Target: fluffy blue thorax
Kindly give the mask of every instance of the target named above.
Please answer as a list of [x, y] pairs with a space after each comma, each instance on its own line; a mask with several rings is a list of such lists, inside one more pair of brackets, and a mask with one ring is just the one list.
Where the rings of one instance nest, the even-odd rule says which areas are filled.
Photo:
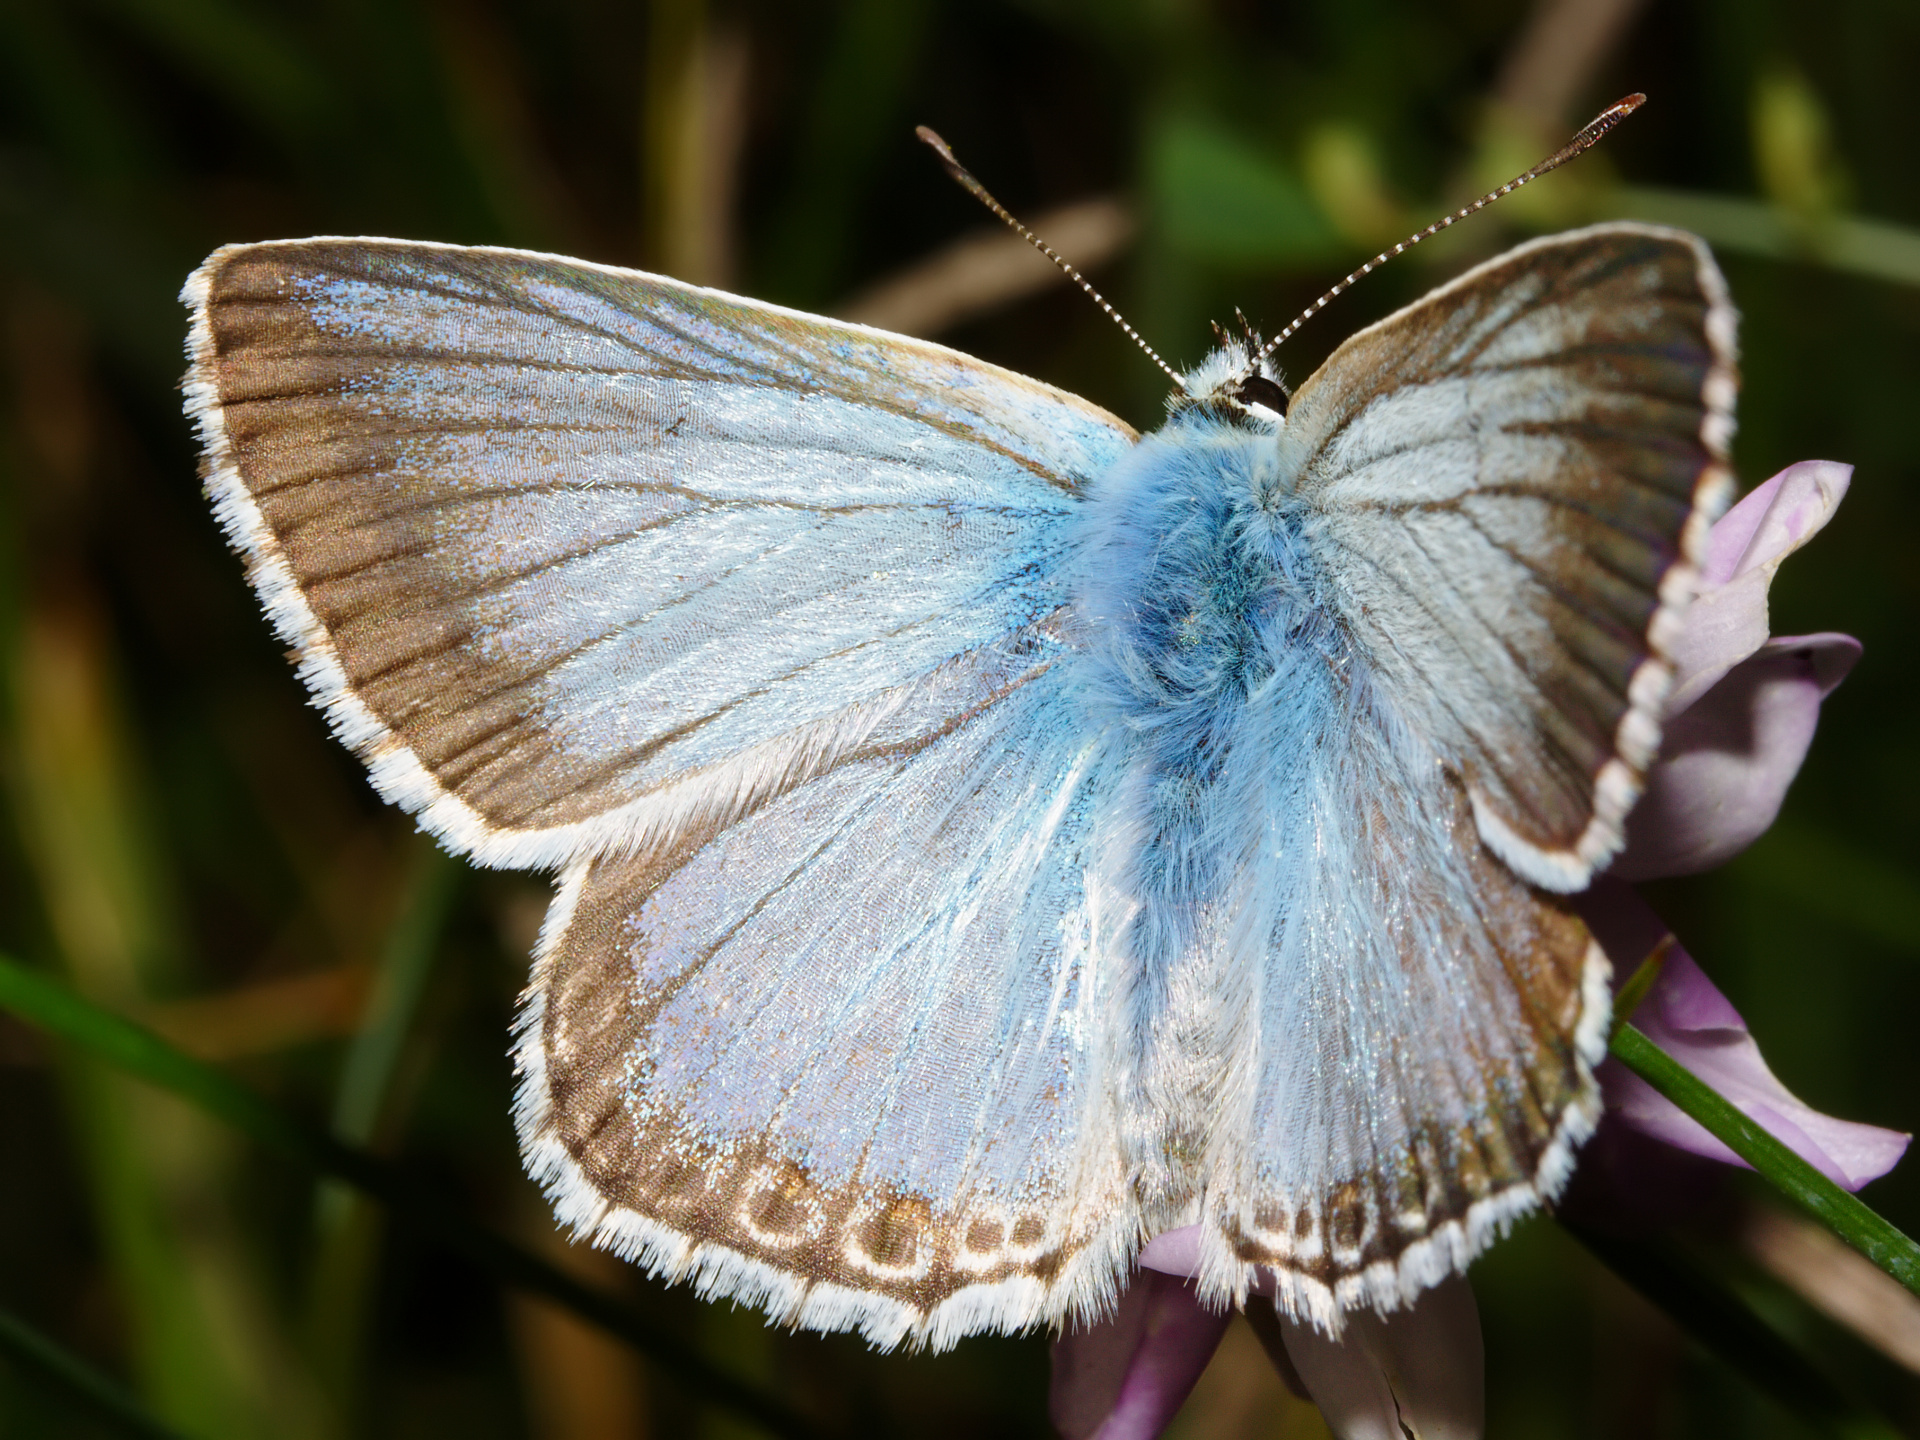
[[1307, 517], [1275, 430], [1191, 412], [1177, 415], [1090, 487], [1083, 516], [1076, 600], [1090, 633], [1096, 703], [1104, 704], [1128, 733], [1147, 865], [1138, 882], [1174, 903], [1200, 898], [1221, 874], [1238, 863], [1249, 837], [1236, 834], [1228, 817], [1248, 815], [1246, 784], [1266, 785], [1297, 764], [1351, 692], [1350, 656], [1327, 604], [1324, 578], [1301, 534]]
[[1169, 732], [1168, 743], [1204, 752], [1252, 697], [1310, 656], [1336, 660], [1341, 646], [1324, 601], [1324, 581], [1301, 535], [1306, 512], [1283, 468], [1281, 445], [1273, 432], [1188, 413], [1148, 437], [1090, 487], [1083, 519], [1078, 602], [1093, 631], [1109, 698], [1135, 729]]

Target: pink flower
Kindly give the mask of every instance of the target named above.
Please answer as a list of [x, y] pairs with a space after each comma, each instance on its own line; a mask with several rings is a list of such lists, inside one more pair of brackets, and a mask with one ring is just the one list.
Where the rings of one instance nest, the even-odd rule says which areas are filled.
[[1190, 1278], [1144, 1267], [1121, 1297], [1115, 1317], [1091, 1328], [1067, 1332], [1054, 1344], [1049, 1416], [1063, 1440], [1152, 1440], [1173, 1417], [1205, 1369], [1232, 1318], [1229, 1311], [1209, 1309], [1198, 1302]]
[[[1847, 491], [1851, 467], [1817, 460], [1788, 467], [1735, 505], [1711, 531], [1699, 593], [1678, 644], [1661, 756], [1629, 821], [1627, 850], [1577, 904], [1617, 966], [1616, 984], [1669, 935], [1665, 927], [1625, 881], [1698, 872], [1748, 847], [1773, 821], [1811, 742], [1821, 704], [1859, 659], [1859, 642], [1839, 634], [1771, 637], [1767, 590], [1782, 561], [1823, 527]], [[1354, 1312], [1339, 1343], [1279, 1316], [1273, 1359], [1290, 1385], [1316, 1401], [1338, 1440], [1401, 1440], [1403, 1422], [1425, 1438], [1473, 1440], [1483, 1429], [1481, 1337], [1470, 1289], [1456, 1277], [1391, 1316]], [[1112, 1321], [1063, 1337], [1056, 1345], [1051, 1415], [1066, 1440], [1151, 1440], [1175, 1414], [1207, 1364], [1230, 1318], [1199, 1305], [1191, 1280], [1197, 1258], [1198, 1229], [1156, 1236], [1142, 1251], [1140, 1273]], [[1662, 971], [1634, 1017], [1647, 1035], [1840, 1185], [1853, 1190], [1893, 1167], [1909, 1137], [1822, 1115], [1798, 1100], [1774, 1077], [1737, 1012], [1684, 951], [1670, 944]], [[1623, 1126], [1694, 1154], [1738, 1165], [1727, 1147], [1611, 1059], [1599, 1070], [1611, 1127]]]
[[[1424, 1440], [1472, 1440], [1481, 1434], [1484, 1401], [1480, 1327], [1472, 1293], [1464, 1278], [1456, 1276], [1425, 1292], [1416, 1304], [1385, 1317], [1364, 1310], [1347, 1315], [1344, 1337], [1338, 1342], [1280, 1315], [1261, 1337], [1289, 1388], [1314, 1400], [1339, 1440], [1404, 1440], [1403, 1423]], [[1152, 1440], [1173, 1417], [1204, 1370], [1232, 1316], [1200, 1304], [1189, 1274], [1197, 1251], [1197, 1226], [1156, 1237], [1143, 1252], [1141, 1269], [1112, 1321], [1063, 1336], [1056, 1344], [1050, 1411], [1062, 1440]]]
[[1862, 651], [1856, 639], [1832, 633], [1770, 638], [1767, 588], [1783, 560], [1822, 528], [1847, 492], [1852, 467], [1815, 460], [1794, 465], [1755, 489], [1723, 516], [1710, 533], [1699, 592], [1676, 647], [1676, 676], [1668, 704], [1660, 759], [1628, 821], [1628, 847], [1609, 869], [1614, 878], [1636, 880], [1695, 873], [1725, 861], [1752, 843], [1771, 824], [1811, 742], [1821, 702], [1846, 676]]
[[[1911, 1137], [1874, 1126], [1841, 1120], [1817, 1112], [1789, 1092], [1771, 1072], [1740, 1015], [1681, 947], [1669, 943], [1659, 978], [1633, 1014], [1633, 1023], [1656, 1043], [1835, 1183], [1851, 1191], [1888, 1172], [1903, 1154]], [[1617, 1061], [1609, 1057], [1598, 1071], [1610, 1119], [1681, 1150], [1732, 1165], [1746, 1165], [1732, 1151]], [[1605, 878], [1583, 897], [1582, 910], [1609, 955], [1648, 955], [1668, 937], [1667, 927], [1629, 885]]]
[[[1677, 670], [1660, 761], [1629, 821], [1627, 851], [1576, 903], [1616, 965], [1616, 983], [1668, 936], [1666, 928], [1625, 881], [1697, 872], [1743, 851], [1772, 823], [1809, 746], [1822, 703], [1861, 655], [1857, 640], [1838, 634], [1770, 637], [1767, 590], [1782, 561], [1823, 527], [1846, 493], [1852, 468], [1815, 460], [1790, 467], [1743, 498], [1712, 530], [1698, 596], [1676, 649]], [[1651, 1038], [1831, 1179], [1851, 1190], [1888, 1171], [1904, 1152], [1908, 1136], [1819, 1115], [1790, 1093], [1773, 1075], [1736, 1011], [1683, 949], [1672, 944], [1660, 976], [1633, 1019]], [[1611, 1059], [1600, 1070], [1608, 1110], [1619, 1122], [1683, 1150], [1732, 1164], [1741, 1163], [1725, 1146]]]

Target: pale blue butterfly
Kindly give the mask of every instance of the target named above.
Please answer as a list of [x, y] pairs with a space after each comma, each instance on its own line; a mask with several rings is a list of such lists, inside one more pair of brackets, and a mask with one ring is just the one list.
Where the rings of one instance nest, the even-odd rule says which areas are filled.
[[1522, 245], [1348, 340], [1285, 404], [1265, 350], [1232, 341], [1178, 383], [1167, 425], [1144, 439], [1095, 405], [937, 346], [627, 271], [524, 252], [344, 238], [225, 247], [192, 276], [189, 392], [216, 509], [312, 692], [384, 794], [479, 864], [560, 871], [517, 1031], [524, 1157], [574, 1230], [664, 1273], [801, 1326], [928, 1343], [1102, 1314], [1147, 1235], [1200, 1224], [1203, 1290], [1230, 1303], [1269, 1283], [1286, 1310], [1335, 1331], [1345, 1309], [1403, 1305], [1560, 1187], [1598, 1111], [1593, 1075], [1609, 1018], [1608, 962], [1563, 901], [1612, 856], [1658, 738], [1672, 643], [1708, 525], [1729, 492], [1734, 317], [1706, 247], [1681, 232], [1613, 224]]

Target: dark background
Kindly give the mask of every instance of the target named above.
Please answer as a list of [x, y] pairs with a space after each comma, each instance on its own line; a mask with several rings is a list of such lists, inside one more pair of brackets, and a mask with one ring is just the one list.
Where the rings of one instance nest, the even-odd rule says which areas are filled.
[[[560, 1243], [513, 1152], [506, 1031], [546, 884], [439, 861], [309, 710], [202, 502], [180, 396], [183, 278], [217, 243], [328, 232], [513, 244], [658, 269], [801, 307], [886, 318], [885, 303], [946, 297], [939, 338], [1153, 424], [1165, 384], [1090, 304], [1060, 285], [1000, 303], [916, 265], [985, 222], [911, 135], [931, 123], [1018, 214], [1108, 199], [1084, 247], [1098, 282], [1175, 365], [1194, 362], [1237, 305], [1270, 332], [1373, 250], [1530, 163], [1613, 98], [1639, 88], [1653, 100], [1594, 155], [1372, 277], [1289, 343], [1281, 358], [1298, 378], [1347, 333], [1518, 237], [1615, 214], [1690, 223], [1714, 243], [1745, 316], [1739, 471], [1749, 485], [1802, 457], [1855, 463], [1855, 488], [1829, 530], [1787, 565], [1775, 590], [1775, 631], [1850, 630], [1867, 644], [1773, 833], [1719, 874], [1656, 887], [1654, 899], [1748, 1019], [1780, 1077], [1818, 1108], [1903, 1129], [1920, 1119], [1920, 832], [1915, 724], [1920, 522], [1920, 227], [1910, 108], [1920, 67], [1920, 7], [1895, 1], [1329, 0], [866, 0], [796, 5], [375, 0], [0, 0], [0, 930], [0, 946], [223, 1065], [299, 1113], [417, 1163], [463, 1206], [601, 1284], [848, 1435], [1044, 1435], [1045, 1338], [972, 1341], [939, 1358], [874, 1355], [850, 1339], [789, 1336]], [[0, 1304], [120, 1377], [184, 1432], [212, 1437], [749, 1435], [674, 1375], [551, 1308], [513, 1296], [434, 1245], [430, 1211], [405, 1230], [250, 1148], [214, 1122], [0, 1021]], [[1548, 1220], [1534, 1220], [1478, 1266], [1494, 1436], [1796, 1436], [1816, 1433], [1698, 1348]], [[1736, 1185], [1709, 1204], [1696, 1252], [1798, 1348], [1901, 1425], [1920, 1425], [1916, 1379], [1765, 1275], [1734, 1238], [1759, 1188]], [[1316, 1414], [1286, 1397], [1240, 1326], [1177, 1425], [1184, 1438], [1324, 1435]], [[81, 1434], [91, 1422], [26, 1372], [0, 1364], [0, 1435]], [[1920, 1226], [1920, 1166], [1912, 1162], [1865, 1194], [1909, 1232]]]

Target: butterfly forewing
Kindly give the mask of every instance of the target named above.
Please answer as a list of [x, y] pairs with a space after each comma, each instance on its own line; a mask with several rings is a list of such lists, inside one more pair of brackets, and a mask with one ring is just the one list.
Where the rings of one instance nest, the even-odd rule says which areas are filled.
[[1295, 396], [1283, 443], [1302, 467], [1298, 486], [1315, 513], [1310, 533], [1334, 581], [1341, 617], [1405, 725], [1430, 738], [1467, 782], [1483, 838], [1526, 879], [1559, 890], [1577, 890], [1614, 852], [1656, 744], [1670, 670], [1665, 657], [1691, 589], [1706, 527], [1728, 500], [1734, 318], [1713, 259], [1696, 237], [1650, 227], [1611, 225], [1532, 242], [1492, 261], [1346, 342]]
[[215, 502], [318, 697], [373, 767], [377, 785], [450, 842], [493, 864], [559, 864], [584, 850], [631, 847], [811, 772], [948, 661], [1049, 614], [1064, 598], [1048, 564], [1077, 486], [1129, 444], [1131, 431], [1087, 403], [951, 352], [647, 276], [523, 253], [356, 240], [229, 247], [195, 275], [190, 397], [206, 438]]

